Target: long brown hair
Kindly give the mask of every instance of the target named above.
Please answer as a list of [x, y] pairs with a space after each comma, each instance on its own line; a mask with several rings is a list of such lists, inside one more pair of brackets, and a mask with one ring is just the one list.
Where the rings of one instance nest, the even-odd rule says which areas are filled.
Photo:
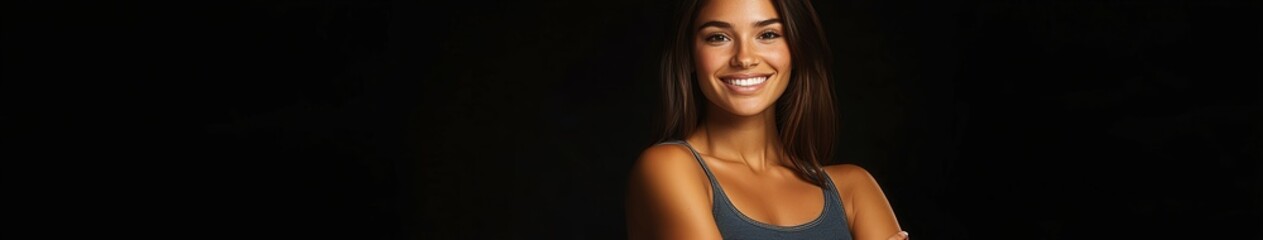
[[[777, 133], [785, 152], [793, 164], [795, 174], [819, 186], [826, 186], [820, 163], [832, 159], [837, 123], [829, 71], [832, 59], [822, 27], [810, 2], [805, 0], [772, 0], [785, 28], [785, 33], [793, 64], [788, 88], [775, 104]], [[693, 46], [694, 33], [692, 24], [705, 1], [701, 0], [684, 1], [676, 14], [676, 23], [672, 33], [675, 37], [667, 41], [660, 67], [664, 109], [659, 141], [684, 138], [695, 130], [701, 120], [705, 103], [694, 75]]]

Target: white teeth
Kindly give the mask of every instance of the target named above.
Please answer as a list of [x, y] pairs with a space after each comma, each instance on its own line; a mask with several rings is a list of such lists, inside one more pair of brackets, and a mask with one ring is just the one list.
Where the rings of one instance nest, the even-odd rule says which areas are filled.
[[767, 77], [753, 77], [755, 78], [737, 79], [736, 79], [728, 81], [729, 83], [733, 85], [745, 87], [748, 86], [752, 86], [760, 84], [767, 80]]

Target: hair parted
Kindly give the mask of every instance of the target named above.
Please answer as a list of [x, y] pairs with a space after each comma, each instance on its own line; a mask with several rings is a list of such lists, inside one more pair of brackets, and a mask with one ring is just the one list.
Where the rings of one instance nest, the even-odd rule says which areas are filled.
[[[837, 125], [836, 111], [829, 69], [832, 60], [831, 53], [820, 22], [810, 2], [806, 0], [771, 0], [784, 26], [793, 65], [789, 83], [784, 94], [775, 102], [777, 134], [786, 154], [794, 165], [795, 172], [801, 177], [819, 186], [826, 186], [820, 164], [832, 158], [836, 139]], [[683, 0], [675, 15], [671, 38], [666, 43], [660, 66], [660, 78], [663, 94], [659, 141], [685, 138], [694, 131], [702, 120], [706, 104], [694, 74], [693, 47], [694, 30], [692, 25], [705, 0]]]

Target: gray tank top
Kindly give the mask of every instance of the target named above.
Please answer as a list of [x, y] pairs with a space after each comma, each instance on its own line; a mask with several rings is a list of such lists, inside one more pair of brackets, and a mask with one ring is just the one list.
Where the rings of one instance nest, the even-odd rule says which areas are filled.
[[704, 170], [710, 182], [713, 194], [713, 202], [712, 213], [723, 239], [839, 239], [848, 240], [852, 239], [843, 207], [837, 191], [829, 177], [825, 174], [825, 181], [827, 185], [823, 188], [824, 196], [824, 209], [819, 217], [813, 220], [797, 226], [778, 226], [757, 221], [741, 213], [730, 201], [720, 185], [699, 154], [692, 146], [685, 141], [675, 140], [677, 141], [667, 141], [659, 144], [679, 144], [687, 147]]

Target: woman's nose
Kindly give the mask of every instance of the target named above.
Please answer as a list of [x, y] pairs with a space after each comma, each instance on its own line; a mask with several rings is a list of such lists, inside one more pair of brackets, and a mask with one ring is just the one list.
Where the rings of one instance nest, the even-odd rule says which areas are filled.
[[736, 53], [730, 61], [730, 65], [734, 67], [745, 68], [750, 68], [758, 65], [759, 63], [758, 57], [753, 52], [749, 44], [743, 43], [738, 44]]

